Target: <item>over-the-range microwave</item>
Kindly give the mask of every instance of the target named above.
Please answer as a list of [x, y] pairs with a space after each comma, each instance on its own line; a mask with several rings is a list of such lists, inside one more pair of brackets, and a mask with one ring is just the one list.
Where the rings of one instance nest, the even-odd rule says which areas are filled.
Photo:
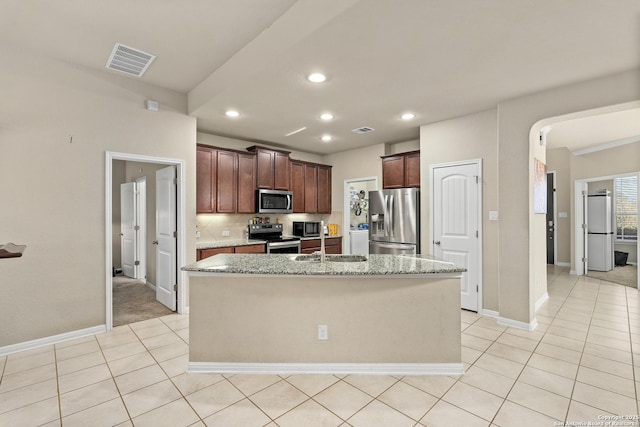
[[277, 214], [279, 213], [284, 214], [293, 213], [293, 202], [292, 197], [293, 193], [290, 191], [272, 190], [260, 189], [256, 191], [256, 207], [257, 213], [268, 214]]

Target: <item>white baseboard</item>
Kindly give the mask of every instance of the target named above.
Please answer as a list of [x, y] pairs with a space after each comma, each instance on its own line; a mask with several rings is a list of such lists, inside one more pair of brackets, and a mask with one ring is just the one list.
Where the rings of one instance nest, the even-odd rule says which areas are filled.
[[556, 262], [556, 266], [565, 267], [569, 267], [572, 265], [568, 262]]
[[106, 332], [106, 325], [101, 325], [92, 327], [47, 337], [21, 343], [0, 347], [0, 356], [8, 355], [9, 354], [32, 349], [53, 344], [55, 344], [70, 340], [98, 334], [101, 333]]
[[549, 296], [547, 292], [546, 292], [536, 301], [535, 306], [535, 312], [537, 312], [540, 307], [549, 299]]
[[570, 270], [569, 274], [572, 275], [577, 275], [577, 272], [574, 270]]
[[497, 311], [485, 309], [483, 309], [481, 314], [484, 316], [489, 317], [495, 318], [499, 318], [499, 312]]
[[500, 325], [528, 331], [534, 331], [537, 326], [537, 321], [535, 318], [532, 322], [528, 323], [514, 320], [502, 317], [498, 317], [497, 323]]
[[151, 289], [151, 290], [155, 292], [156, 290], [156, 286], [152, 283], [148, 281], [147, 280], [146, 285], [147, 287]]
[[227, 363], [189, 362], [187, 372], [192, 373], [246, 374], [272, 374], [279, 375], [302, 374], [337, 374], [341, 375], [350, 374], [399, 375], [464, 375], [464, 367], [462, 363]]

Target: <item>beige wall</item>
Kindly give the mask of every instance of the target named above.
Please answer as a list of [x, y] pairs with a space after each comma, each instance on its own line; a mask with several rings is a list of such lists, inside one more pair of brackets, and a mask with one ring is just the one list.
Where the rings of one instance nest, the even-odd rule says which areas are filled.
[[[0, 214], [0, 241], [28, 245], [23, 258], [0, 261], [0, 278], [5, 296], [0, 303], [0, 347], [104, 324], [106, 320], [105, 271], [105, 150], [184, 160], [186, 168], [186, 223], [188, 229], [195, 230], [195, 152], [196, 130], [195, 119], [186, 116], [186, 96], [99, 70], [94, 71], [17, 51], [0, 48], [3, 64], [0, 70], [0, 190], [3, 199]], [[187, 236], [187, 262], [195, 261], [195, 238]], [[160, 112], [145, 111], [145, 99], [158, 100]]]
[[[530, 324], [534, 317], [535, 296], [538, 290], [536, 284], [546, 281], [546, 269], [538, 259], [546, 243], [544, 221], [535, 220], [532, 211], [532, 190], [533, 152], [531, 142], [536, 143], [538, 131], [555, 117], [633, 101], [640, 98], [640, 81], [639, 72], [635, 70], [558, 88], [499, 103], [498, 135], [500, 184], [498, 190], [500, 213], [499, 251], [500, 257], [500, 301], [510, 302], [501, 304], [500, 311], [501, 316]], [[537, 261], [530, 263], [528, 254], [533, 254], [532, 259]]]
[[498, 311], [499, 307], [498, 293], [499, 289], [498, 275], [501, 263], [498, 254], [498, 221], [488, 221], [488, 212], [498, 210], [497, 189], [498, 185], [497, 123], [497, 109], [492, 109], [484, 112], [423, 126], [421, 128], [421, 231], [421, 244], [423, 253], [432, 253], [431, 238], [429, 234], [430, 215], [429, 206], [431, 183], [429, 178], [429, 167], [435, 164], [477, 159], [482, 159], [483, 178], [482, 183], [483, 198], [482, 203], [483, 249], [483, 305], [485, 309]]
[[[569, 265], [571, 261], [571, 219], [572, 215], [571, 206], [571, 188], [573, 184], [570, 181], [570, 161], [571, 153], [565, 148], [559, 148], [557, 149], [547, 150], [547, 171], [555, 171], [556, 185], [556, 209], [558, 216], [556, 219], [556, 259], [559, 264], [565, 265]], [[562, 212], [567, 213], [567, 217], [559, 217]]]

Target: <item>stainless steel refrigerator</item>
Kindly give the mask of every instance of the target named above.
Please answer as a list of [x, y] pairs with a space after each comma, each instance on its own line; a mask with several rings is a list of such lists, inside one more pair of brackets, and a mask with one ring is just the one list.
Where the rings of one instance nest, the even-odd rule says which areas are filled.
[[587, 261], [587, 269], [597, 271], [608, 271], [613, 269], [613, 244], [612, 207], [612, 201], [610, 196], [604, 194], [588, 195], [587, 228], [587, 238], [588, 242]]
[[403, 188], [399, 189], [373, 191], [369, 192], [369, 254], [420, 254], [420, 241], [419, 188]]

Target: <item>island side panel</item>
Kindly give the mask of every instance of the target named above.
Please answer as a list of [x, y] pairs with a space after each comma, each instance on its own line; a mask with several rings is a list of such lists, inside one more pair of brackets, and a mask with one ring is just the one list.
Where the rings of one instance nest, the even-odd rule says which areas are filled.
[[[460, 280], [447, 278], [372, 277], [254, 276], [217, 275], [213, 276], [191, 276], [190, 281], [190, 362], [291, 363], [461, 363], [460, 323]], [[318, 325], [328, 325], [328, 340], [320, 342], [317, 338]]]

